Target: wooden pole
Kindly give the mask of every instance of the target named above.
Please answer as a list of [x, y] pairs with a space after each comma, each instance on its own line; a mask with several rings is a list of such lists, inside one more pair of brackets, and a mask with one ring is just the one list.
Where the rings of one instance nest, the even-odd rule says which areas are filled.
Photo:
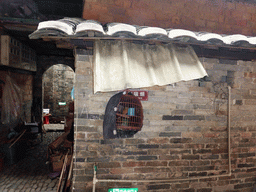
[[71, 179], [73, 166], [73, 156], [70, 164], [70, 166], [68, 176], [65, 188], [65, 192], [66, 192], [68, 187], [70, 187], [71, 183]]
[[10, 148], [23, 136], [26, 131], [26, 129], [24, 130], [23, 131], [19, 136], [9, 147]]
[[58, 192], [60, 192], [62, 182], [64, 174], [66, 169], [66, 165], [68, 160], [68, 155], [69, 151], [68, 151], [65, 157], [62, 169], [61, 174], [59, 180], [57, 191]]

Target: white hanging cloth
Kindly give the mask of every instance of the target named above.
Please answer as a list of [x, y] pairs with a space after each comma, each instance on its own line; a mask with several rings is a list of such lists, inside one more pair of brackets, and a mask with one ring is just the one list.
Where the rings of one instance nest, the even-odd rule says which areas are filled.
[[171, 44], [155, 45], [133, 43], [125, 41], [111, 40], [97, 40], [94, 45], [94, 93], [99, 92], [105, 92], [121, 90], [128, 88], [140, 88], [153, 86], [157, 85], [161, 86], [170, 84], [181, 81], [187, 81], [201, 78], [208, 75], [191, 46], [180, 46]]

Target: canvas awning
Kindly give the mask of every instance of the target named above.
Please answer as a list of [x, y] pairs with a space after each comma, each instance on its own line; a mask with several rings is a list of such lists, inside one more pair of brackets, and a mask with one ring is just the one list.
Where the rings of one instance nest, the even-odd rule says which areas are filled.
[[181, 81], [185, 81], [202, 78], [207, 75], [207, 74], [193, 49], [189, 46], [180, 46], [171, 44], [155, 45], [144, 44], [127, 42], [128, 41], [118, 41], [100, 40], [95, 42], [94, 51], [94, 92], [104, 92], [122, 90], [128, 88], [137, 88], [148, 87], [158, 85], [160, 86], [170, 84]]

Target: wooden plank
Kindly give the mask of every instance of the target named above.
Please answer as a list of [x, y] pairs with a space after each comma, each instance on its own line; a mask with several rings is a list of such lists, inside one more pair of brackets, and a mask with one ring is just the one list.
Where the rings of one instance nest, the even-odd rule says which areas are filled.
[[69, 169], [67, 173], [67, 176], [65, 180], [64, 186], [62, 191], [65, 192], [69, 192], [70, 191], [71, 183], [72, 172], [73, 166], [73, 152], [72, 155], [72, 159], [70, 163], [69, 161], [69, 166], [70, 164]]
[[70, 42], [62, 41], [58, 41], [57, 43], [56, 41], [56, 46], [57, 48], [72, 49], [74, 48], [74, 44], [73, 46]]
[[[224, 44], [222, 45], [206, 44], [198, 42], [185, 42], [175, 41], [171, 39], [169, 40], [152, 39], [134, 38], [116, 37], [106, 36], [104, 37], [47, 37], [47, 42], [48, 41], [52, 41], [56, 43], [58, 41], [64, 41], [64, 42], [73, 44], [74, 46], [89, 49], [91, 49], [93, 44], [92, 44], [88, 42], [93, 42], [97, 40], [125, 40], [131, 42], [140, 42], [145, 44], [150, 43], [155, 43], [159, 44], [164, 43], [172, 43], [178, 45], [182, 45], [186, 46], [189, 45], [193, 47], [197, 55], [200, 57], [218, 58], [238, 60], [256, 60], [256, 46], [251, 46], [253, 47], [247, 46], [248, 47], [227, 45]], [[43, 37], [44, 41], [46, 38]]]
[[10, 71], [11, 72], [25, 74], [32, 75], [36, 75], [36, 72], [35, 71], [31, 71], [23, 69], [21, 69], [9, 66], [4, 65], [0, 65], [1, 70], [6, 71]]
[[68, 174], [67, 183], [65, 188], [65, 192], [67, 188], [71, 186], [71, 180], [73, 168], [73, 161], [74, 159], [73, 156], [70, 164], [69, 173]]
[[166, 40], [156, 39], [146, 39], [138, 37], [138, 38], [117, 37], [108, 36], [102, 37], [58, 37], [54, 36], [56, 37], [42, 37], [43, 40], [52, 41], [64, 40], [64, 41], [81, 40], [86, 41], [105, 40], [118, 40], [135, 41], [141, 41], [144, 43], [149, 43], [147, 42], [154, 43], [152, 42], [161, 43], [169, 43], [185, 45], [197, 45], [203, 47], [205, 46], [209, 48], [210, 47], [214, 48], [215, 49], [217, 47], [233, 49], [241, 49], [252, 50], [256, 50], [256, 46], [254, 47], [244, 47], [240, 46], [224, 45], [226, 44], [220, 45], [216, 45], [206, 44], [198, 42], [185, 42], [177, 41], [170, 39]]
[[48, 146], [50, 147], [48, 148], [55, 149], [63, 143], [69, 133], [70, 132], [65, 132], [67, 133], [64, 133], [60, 136]]
[[1, 63], [4, 65], [9, 65], [9, 45], [10, 43], [9, 36], [5, 35], [2, 35], [1, 38]]
[[43, 37], [41, 38], [45, 41], [52, 41], [52, 39], [47, 37]]
[[[58, 155], [56, 156], [52, 155], [50, 156], [51, 168], [53, 172], [56, 172], [61, 171], [64, 161], [64, 156], [65, 158], [64, 154], [62, 155]], [[72, 156], [73, 155], [68, 155], [67, 167], [69, 165], [70, 165], [71, 160]]]
[[70, 152], [67, 152], [67, 154], [66, 154], [64, 162], [61, 173], [59, 180], [57, 191], [58, 192], [60, 192], [62, 181], [65, 174], [67, 162], [68, 160], [68, 154]]

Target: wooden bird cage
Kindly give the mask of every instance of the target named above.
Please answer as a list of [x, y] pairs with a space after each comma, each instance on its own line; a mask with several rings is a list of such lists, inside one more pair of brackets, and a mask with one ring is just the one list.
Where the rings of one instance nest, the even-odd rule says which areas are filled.
[[143, 109], [140, 100], [131, 93], [127, 91], [122, 95], [118, 104], [116, 108], [116, 128], [117, 130], [128, 131], [140, 131], [143, 125]]

